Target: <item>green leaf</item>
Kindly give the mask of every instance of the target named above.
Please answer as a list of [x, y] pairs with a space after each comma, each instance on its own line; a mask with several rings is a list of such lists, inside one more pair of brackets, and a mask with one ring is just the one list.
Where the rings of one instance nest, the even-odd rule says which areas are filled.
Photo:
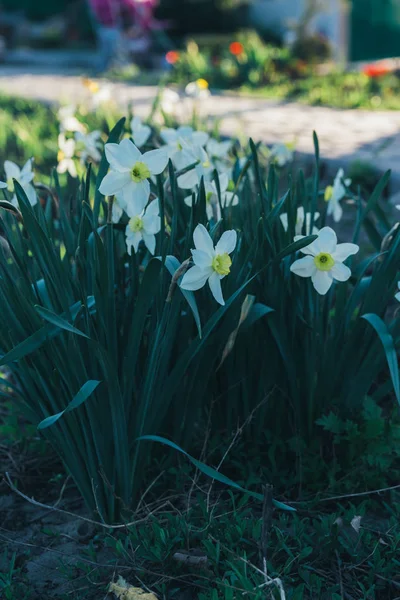
[[2, 208], [8, 211], [13, 213], [18, 216], [21, 216], [21, 214], [18, 209], [14, 205], [7, 201], [0, 201], [0, 208]]
[[[33, 352], [41, 347], [45, 341], [54, 337], [59, 334], [61, 330], [59, 325], [47, 324], [21, 342], [11, 350], [0, 358], [0, 366], [8, 364], [12, 362], [17, 361]], [[82, 302], [78, 302], [70, 307], [70, 313], [73, 321], [82, 307]], [[93, 296], [88, 296], [87, 301], [87, 306], [89, 310], [94, 309], [95, 305]]]
[[274, 260], [277, 261], [309, 245], [319, 237], [316, 235], [309, 235], [311, 236], [306, 236], [300, 240], [295, 241], [288, 246], [277, 255]]
[[372, 327], [374, 328], [382, 343], [385, 352], [393, 386], [397, 400], [400, 405], [400, 388], [399, 373], [397, 355], [393, 338], [383, 320], [376, 314], [369, 313], [362, 316], [362, 318], [369, 322]]
[[75, 409], [84, 403], [88, 399], [98, 386], [102, 382], [94, 380], [89, 380], [83, 385], [73, 399], [68, 405], [66, 409], [54, 415], [48, 417], [43, 420], [38, 424], [37, 428], [42, 430], [52, 425], [60, 419], [64, 414], [69, 412]]
[[[263, 501], [263, 495], [246, 489], [241, 486], [211, 467], [193, 457], [173, 442], [160, 436], [154, 435], [145, 435], [138, 438], [137, 441], [145, 440], [158, 442], [171, 447], [186, 456], [196, 468], [209, 477], [217, 481], [247, 494], [258, 500]], [[279, 508], [289, 511], [295, 511], [296, 509], [280, 502], [275, 500], [273, 500], [274, 505]]]
[[45, 308], [37, 305], [35, 305], [35, 309], [41, 317], [50, 323], [60, 328], [83, 337], [90, 339], [88, 336], [78, 329], [73, 326], [67, 321], [60, 316]]

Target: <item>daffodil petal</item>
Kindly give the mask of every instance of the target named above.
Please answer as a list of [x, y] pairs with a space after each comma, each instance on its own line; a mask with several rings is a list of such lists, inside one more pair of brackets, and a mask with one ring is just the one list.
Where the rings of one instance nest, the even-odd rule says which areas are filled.
[[219, 275], [215, 272], [209, 277], [209, 281], [208, 279], [210, 289], [215, 299], [219, 304], [224, 305], [225, 305], [225, 302], [223, 298], [221, 284], [221, 280]]
[[159, 232], [161, 228], [161, 219], [159, 216], [149, 215], [146, 213], [142, 218], [144, 230], [147, 233], [151, 234], [155, 234]]
[[158, 149], [147, 152], [142, 156], [142, 160], [147, 166], [152, 174], [156, 175], [161, 173], [167, 165], [168, 161], [168, 156], [167, 152], [163, 149]]
[[141, 213], [146, 205], [148, 201], [150, 192], [150, 184], [148, 180], [144, 180], [136, 183], [130, 180], [129, 184], [125, 187], [123, 191], [124, 197], [126, 204], [126, 211], [129, 216], [135, 216]]
[[228, 230], [223, 233], [215, 248], [216, 254], [221, 254], [226, 253], [230, 254], [235, 249], [237, 242], [237, 234], [235, 230]]
[[328, 227], [323, 227], [319, 232], [317, 241], [315, 240], [314, 244], [317, 242], [322, 252], [326, 252], [331, 254], [335, 251], [337, 244], [337, 238], [336, 234], [332, 228]]
[[351, 270], [347, 266], [340, 262], [335, 262], [335, 263], [331, 270], [331, 273], [334, 279], [343, 282], [347, 281], [350, 278], [351, 274]]
[[156, 239], [154, 234], [143, 231], [142, 233], [142, 237], [145, 244], [147, 248], [152, 255], [154, 255], [155, 251], [156, 243]]
[[213, 257], [214, 253], [214, 247], [213, 242], [211, 238], [204, 225], [200, 224], [195, 228], [193, 235], [194, 244], [196, 249], [206, 252], [209, 256]]
[[335, 261], [343, 262], [345, 260], [350, 256], [356, 254], [359, 250], [359, 246], [355, 244], [351, 243], [342, 243], [337, 245], [336, 250], [332, 253], [332, 257], [333, 257]]
[[333, 280], [331, 272], [327, 271], [321, 271], [316, 269], [311, 278], [314, 287], [317, 292], [321, 295], [325, 295], [329, 290], [332, 284]]
[[195, 169], [193, 169], [189, 171], [178, 177], [177, 182], [179, 187], [183, 189], [190, 189], [194, 187], [199, 183], [199, 179], [198, 174]]
[[207, 269], [202, 269], [198, 266], [194, 266], [188, 270], [183, 277], [179, 287], [191, 291], [195, 291], [203, 287], [207, 281], [207, 279], [214, 273], [211, 267]]
[[306, 256], [299, 259], [294, 262], [290, 267], [290, 271], [302, 277], [311, 277], [315, 272], [317, 270], [314, 262], [314, 258], [311, 256]]
[[130, 174], [127, 172], [120, 172], [112, 170], [105, 176], [100, 185], [99, 190], [101, 194], [106, 195], [112, 195], [118, 192], [131, 181]]
[[212, 259], [209, 254], [201, 250], [193, 249], [192, 251], [191, 249], [193, 260], [196, 266], [200, 267], [202, 269], [206, 269], [210, 267], [211, 265]]
[[28, 183], [28, 184], [23, 186], [25, 192], [31, 205], [31, 206], [35, 206], [37, 203], [37, 195], [35, 189], [32, 184]]
[[137, 251], [142, 238], [141, 234], [138, 232], [132, 232], [129, 228], [129, 224], [126, 229], [127, 232], [126, 237], [127, 250], [129, 255], [131, 255], [131, 248], [133, 247], [136, 253]]
[[4, 168], [6, 175], [7, 180], [10, 179], [14, 179], [19, 180], [21, 172], [19, 167], [14, 162], [7, 160], [4, 163]]
[[194, 144], [200, 146], [205, 146], [209, 138], [209, 136], [206, 132], [200, 131], [195, 131], [197, 132], [193, 132], [192, 139]]
[[171, 144], [175, 142], [176, 142], [178, 135], [175, 129], [171, 128], [165, 128], [160, 131], [160, 136], [165, 143], [167, 144]]
[[159, 215], [159, 203], [158, 199], [153, 199], [149, 204], [146, 209], [146, 216], [149, 216], [154, 217]]
[[[306, 247], [300, 249], [300, 252], [304, 254], [314, 256], [321, 252], [321, 249], [317, 239]], [[297, 235], [293, 238], [295, 242], [300, 240], [307, 236], [301, 235]]]
[[125, 138], [120, 144], [108, 143], [105, 146], [105, 155], [112, 169], [120, 172], [129, 171], [137, 161], [139, 161], [141, 157], [141, 153], [131, 141]]

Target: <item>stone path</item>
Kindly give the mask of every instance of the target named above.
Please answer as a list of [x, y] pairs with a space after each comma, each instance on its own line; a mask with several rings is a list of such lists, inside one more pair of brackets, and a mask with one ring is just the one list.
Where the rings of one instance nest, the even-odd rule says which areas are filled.
[[[321, 156], [343, 165], [355, 159], [370, 161], [383, 171], [393, 169], [393, 185], [400, 190], [400, 111], [377, 112], [328, 109], [324, 107], [313, 107], [292, 103], [284, 104], [269, 100], [239, 97], [227, 94], [202, 101], [201, 108], [203, 114], [220, 119], [220, 131], [227, 135], [241, 135], [270, 143], [277, 141], [296, 141], [296, 148], [300, 153], [313, 154], [312, 131], [316, 131], [319, 138]], [[84, 99], [87, 92], [78, 73], [83, 69], [69, 67], [67, 63], [61, 66], [53, 60], [46, 65], [29, 65], [29, 73], [26, 64], [0, 65], [0, 92], [4, 92], [47, 101], [68, 102], [78, 102]], [[137, 115], [147, 116], [157, 91], [154, 86], [133, 86], [121, 83], [111, 83], [113, 99], [122, 107], [132, 104]]]

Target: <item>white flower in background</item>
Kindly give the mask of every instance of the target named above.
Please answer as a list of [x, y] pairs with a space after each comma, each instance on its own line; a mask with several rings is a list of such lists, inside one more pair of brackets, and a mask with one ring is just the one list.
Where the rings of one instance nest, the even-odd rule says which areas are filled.
[[[310, 235], [311, 213], [307, 213], [305, 214], [303, 205], [297, 208], [296, 222], [295, 225], [295, 235], [301, 235], [303, 230], [304, 221], [306, 221], [306, 225], [305, 229], [306, 235]], [[280, 218], [283, 227], [286, 232], [288, 229], [288, 217], [287, 213], [280, 214]], [[314, 223], [319, 218], [320, 214], [316, 211], [314, 214]], [[313, 225], [312, 234], [318, 233], [318, 228]]]
[[218, 170], [222, 171], [230, 169], [230, 162], [229, 153], [232, 147], [232, 140], [225, 141], [219, 142], [211, 137], [208, 142], [206, 146], [207, 155], [208, 154]]
[[[335, 232], [329, 227], [324, 227], [319, 231], [317, 239], [309, 245], [299, 250], [307, 256], [297, 260], [291, 265], [290, 270], [294, 273], [302, 277], [311, 277], [312, 282], [315, 289], [319, 294], [324, 295], [328, 292], [334, 280], [342, 282], [347, 281], [351, 275], [351, 270], [343, 263], [348, 257], [357, 253], [359, 249], [358, 245], [351, 243], [345, 243], [337, 244], [337, 237]], [[298, 234], [294, 239], [296, 241], [306, 237]]]
[[133, 205], [133, 209], [136, 215], [142, 212], [148, 200], [150, 192], [150, 185], [149, 180], [152, 175], [160, 174], [166, 167], [168, 160], [167, 152], [161, 149], [153, 150], [142, 154], [138, 148], [128, 139], [123, 139], [119, 144], [111, 143], [105, 145], [105, 153], [111, 169], [102, 181], [99, 190], [104, 195], [118, 195], [118, 201], [125, 210], [125, 205]]
[[163, 112], [167, 114], [173, 114], [181, 103], [181, 99], [178, 93], [166, 87], [162, 92], [160, 98], [159, 103], [160, 101], [160, 107]]
[[[205, 181], [206, 207], [207, 216], [209, 220], [213, 218], [217, 221], [221, 219], [221, 211], [218, 199], [218, 193], [216, 183], [213, 181]], [[219, 180], [221, 196], [221, 203], [223, 208], [239, 205], [239, 197], [232, 192], [228, 191], [229, 177], [226, 173], [219, 174]], [[193, 200], [193, 195], [185, 197], [184, 201], [187, 206], [192, 206]]]
[[76, 167], [73, 158], [75, 154], [75, 140], [72, 138], [67, 140], [64, 134], [60, 133], [58, 137], [58, 142], [59, 150], [57, 156], [58, 164], [57, 168], [57, 172], [61, 174], [68, 172], [72, 177], [76, 177], [77, 175]]
[[[203, 177], [205, 181], [211, 180], [214, 167], [210, 161], [208, 156], [202, 147], [193, 147], [191, 151], [191, 160], [189, 164], [199, 161], [194, 168], [178, 177], [177, 182], [179, 187], [183, 189], [191, 189], [200, 183], [201, 178]], [[183, 168], [181, 165], [179, 168]]]
[[197, 98], [201, 99], [208, 98], [211, 94], [208, 88], [209, 88], [208, 82], [205, 79], [201, 78], [195, 81], [190, 83], [186, 85], [185, 90], [186, 95], [192, 98]]
[[205, 285], [207, 280], [211, 291], [216, 301], [221, 305], [225, 304], [222, 293], [221, 285], [221, 281], [225, 276], [229, 274], [232, 262], [229, 255], [234, 251], [237, 241], [237, 236], [236, 231], [230, 230], [223, 233], [215, 248], [212, 240], [206, 229], [203, 225], [199, 224], [195, 229], [193, 235], [195, 249], [191, 249], [194, 266], [188, 270], [182, 279], [180, 286], [182, 289], [194, 291], [199, 289]]
[[90, 94], [91, 98], [91, 104], [93, 108], [97, 108], [103, 104], [109, 103], [112, 99], [112, 85], [108, 83], [101, 82], [86, 78], [83, 78], [82, 83], [88, 90]]
[[1, 188], [7, 187], [8, 191], [12, 194], [11, 203], [17, 207], [18, 203], [14, 190], [14, 179], [21, 185], [29, 201], [32, 206], [36, 205], [37, 201], [36, 193], [34, 187], [31, 183], [34, 177], [34, 174], [32, 170], [32, 159], [29, 159], [21, 169], [13, 161], [5, 161], [4, 166], [6, 177], [6, 183], [2, 182]]
[[88, 159], [92, 159], [95, 162], [99, 162], [101, 159], [101, 131], [96, 130], [86, 134], [79, 132], [75, 132], [76, 149], [80, 154], [80, 159], [82, 164], [86, 163]]
[[126, 228], [126, 242], [129, 256], [131, 253], [132, 245], [136, 253], [139, 245], [142, 240], [151, 254], [155, 253], [156, 240], [155, 235], [161, 230], [161, 219], [159, 215], [159, 201], [156, 199], [149, 203], [147, 209], [139, 214], [134, 214], [135, 211], [132, 211], [130, 206], [127, 207], [127, 211], [130, 218], [129, 222]]
[[202, 131], [194, 131], [192, 127], [188, 126], [181, 126], [176, 129], [170, 128], [161, 129], [160, 136], [166, 145], [166, 150], [174, 165], [178, 169], [182, 169], [194, 162], [197, 158], [193, 158], [193, 147], [204, 147], [209, 138], [209, 134]]
[[79, 132], [84, 133], [85, 129], [84, 125], [75, 117], [76, 107], [72, 105], [67, 105], [59, 109], [57, 115], [60, 122], [60, 128], [61, 132]]
[[293, 157], [294, 153], [292, 149], [287, 144], [277, 143], [272, 146], [270, 156], [274, 163], [280, 167], [284, 167], [288, 163], [293, 161]]
[[209, 156], [216, 159], [227, 159], [232, 146], [232, 140], [230, 140], [219, 142], [211, 137], [206, 146], [206, 150]]
[[137, 116], [132, 118], [130, 125], [131, 126], [132, 136], [134, 143], [140, 149], [148, 140], [151, 134], [151, 130], [150, 126], [143, 124], [141, 118]]
[[[397, 299], [400, 303], [400, 291], [398, 292], [395, 294], [396, 301]], [[400, 290], [400, 281], [398, 283], [398, 289]]]
[[328, 216], [332, 215], [334, 221], [338, 223], [341, 219], [343, 214], [343, 210], [340, 202], [346, 195], [346, 190], [344, 186], [348, 187], [351, 183], [351, 179], [344, 179], [344, 169], [339, 169], [335, 178], [333, 186], [328, 186], [325, 191], [325, 201], [328, 202], [327, 214]]

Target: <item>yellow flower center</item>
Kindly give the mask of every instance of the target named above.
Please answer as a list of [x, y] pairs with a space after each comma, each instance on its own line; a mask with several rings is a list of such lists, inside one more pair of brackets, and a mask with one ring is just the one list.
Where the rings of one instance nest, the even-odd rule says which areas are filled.
[[100, 88], [99, 84], [96, 82], [87, 78], [83, 78], [83, 84], [90, 92], [94, 94], [98, 92], [99, 92]]
[[136, 233], [141, 231], [143, 228], [143, 221], [141, 217], [137, 216], [134, 217], [129, 220], [129, 226], [132, 232]]
[[227, 275], [230, 273], [230, 269], [232, 262], [230, 257], [227, 252], [223, 254], [218, 254], [213, 258], [212, 265], [212, 269], [220, 275]]
[[202, 163], [202, 166], [205, 168], [209, 168], [211, 165], [209, 161], [206, 161]]
[[208, 89], [209, 85], [207, 81], [208, 80], [206, 80], [202, 78], [198, 78], [196, 82], [198, 87], [201, 89]]
[[65, 153], [61, 150], [59, 150], [57, 156], [57, 161], [60, 162], [65, 159]]
[[327, 203], [332, 197], [333, 193], [333, 186], [327, 186], [325, 190], [324, 199]]
[[315, 266], [316, 266], [318, 270], [325, 271], [330, 271], [334, 265], [335, 261], [332, 256], [328, 253], [324, 253], [322, 252], [315, 256], [314, 259]]
[[7, 182], [7, 188], [9, 192], [14, 192], [14, 183], [12, 177], [8, 178], [6, 184]]
[[145, 163], [141, 162], [136, 162], [132, 169], [131, 174], [132, 179], [136, 183], [138, 183], [146, 179], [150, 178], [151, 174], [149, 169]]

